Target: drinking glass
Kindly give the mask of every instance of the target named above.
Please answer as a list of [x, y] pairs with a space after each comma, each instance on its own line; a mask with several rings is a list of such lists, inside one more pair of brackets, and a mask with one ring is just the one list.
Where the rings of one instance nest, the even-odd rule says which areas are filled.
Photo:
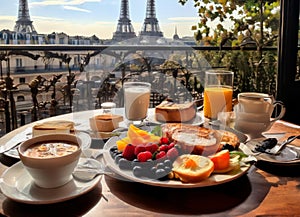
[[127, 124], [133, 123], [135, 125], [143, 125], [143, 121], [147, 116], [150, 100], [151, 84], [146, 82], [125, 82], [123, 86], [124, 92], [125, 115], [127, 122]]
[[220, 70], [209, 70], [205, 72], [204, 98], [204, 116], [209, 119], [213, 119], [213, 120], [217, 119], [219, 112], [232, 112], [232, 106], [233, 84], [233, 79], [234, 73], [230, 71]]

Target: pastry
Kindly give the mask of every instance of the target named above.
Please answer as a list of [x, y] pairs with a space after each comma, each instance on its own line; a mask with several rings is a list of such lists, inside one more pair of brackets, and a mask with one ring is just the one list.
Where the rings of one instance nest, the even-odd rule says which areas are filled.
[[91, 118], [90, 119], [90, 126], [93, 131], [104, 132], [110, 132], [119, 127], [119, 122], [123, 121], [123, 116], [111, 114], [100, 114], [102, 115], [97, 115]]
[[157, 121], [164, 122], [187, 122], [192, 120], [196, 115], [196, 107], [194, 103], [192, 102], [181, 104], [175, 103], [168, 101], [163, 101], [162, 103], [155, 107], [155, 117]]
[[70, 121], [62, 120], [57, 120], [55, 121], [47, 121], [40, 123], [35, 124], [32, 128], [32, 133], [33, 137], [46, 134], [66, 133], [74, 132], [74, 122]]

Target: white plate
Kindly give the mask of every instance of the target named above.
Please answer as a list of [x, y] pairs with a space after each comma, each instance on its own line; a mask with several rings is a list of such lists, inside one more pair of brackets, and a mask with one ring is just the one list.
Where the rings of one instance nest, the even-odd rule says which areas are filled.
[[[91, 144], [92, 140], [89, 134], [85, 132], [80, 131], [76, 131], [75, 134], [77, 136], [82, 140], [82, 145], [83, 143], [82, 149], [85, 150], [89, 148]], [[3, 154], [9, 157], [10, 157], [14, 158], [19, 159], [19, 155], [17, 150], [18, 146], [16, 146], [16, 147], [5, 152]]]
[[133, 175], [132, 170], [121, 170], [115, 162], [111, 156], [109, 151], [112, 147], [116, 146], [116, 141], [120, 138], [116, 137], [112, 137], [104, 146], [104, 150], [108, 150], [103, 152], [104, 159], [108, 167], [114, 172], [128, 180], [155, 186], [175, 188], [187, 188], [204, 187], [218, 185], [224, 183], [229, 182], [238, 178], [247, 173], [251, 165], [244, 166], [239, 169], [241, 170], [236, 171], [232, 171], [225, 174], [212, 174], [209, 178], [197, 183], [183, 183], [177, 180], [168, 180], [164, 181], [156, 180], [145, 178], [139, 178]]
[[[202, 113], [197, 112], [195, 118], [194, 117], [191, 121], [185, 122], [181, 122], [187, 124], [194, 125], [198, 126], [204, 123], [204, 118]], [[156, 121], [155, 114], [149, 114], [147, 118], [147, 119], [150, 123], [157, 124], [162, 124], [167, 122], [161, 122], [157, 120]]]
[[[0, 188], [3, 194], [7, 197], [18, 202], [30, 204], [50, 204], [65, 201], [79, 196], [91, 190], [98, 184], [100, 179], [103, 176], [99, 176], [92, 180], [88, 182], [81, 182], [73, 179], [69, 182], [61, 187], [48, 189], [39, 187], [34, 184], [32, 178], [23, 166], [22, 162], [18, 162], [4, 172], [1, 178]], [[79, 159], [83, 161], [83, 158]]]

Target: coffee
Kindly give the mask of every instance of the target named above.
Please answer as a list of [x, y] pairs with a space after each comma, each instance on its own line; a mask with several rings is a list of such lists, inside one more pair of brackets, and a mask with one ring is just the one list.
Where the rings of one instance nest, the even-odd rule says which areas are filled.
[[150, 96], [150, 89], [146, 87], [129, 87], [124, 89], [125, 103], [126, 118], [129, 120], [143, 120], [147, 115], [147, 111], [149, 106]]
[[25, 150], [24, 155], [28, 157], [37, 158], [53, 158], [65, 156], [70, 154], [78, 150], [79, 149], [78, 145], [69, 143], [59, 142], [46, 142], [48, 143], [43, 143], [35, 144], [31, 146], [27, 149]]

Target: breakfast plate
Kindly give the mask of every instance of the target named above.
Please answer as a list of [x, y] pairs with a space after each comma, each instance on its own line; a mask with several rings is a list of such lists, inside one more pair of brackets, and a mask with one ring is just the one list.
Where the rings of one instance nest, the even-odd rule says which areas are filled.
[[[195, 117], [191, 120], [187, 122], [182, 122], [182, 123], [198, 126], [203, 124], [204, 122], [204, 118], [202, 113], [198, 112], [197, 112]], [[149, 114], [147, 118], [147, 121], [154, 124], [162, 124], [167, 122], [161, 122], [157, 120], [156, 121], [155, 114]]]
[[[82, 149], [84, 150], [89, 148], [91, 144], [92, 140], [89, 134], [85, 132], [81, 131], [76, 131], [75, 133], [82, 141]], [[18, 148], [18, 143], [15, 147], [3, 153], [5, 155], [9, 157], [19, 159]], [[28, 138], [30, 138], [29, 136]]]
[[[7, 169], [3, 174], [0, 181], [0, 186], [1, 190], [5, 196], [15, 201], [23, 203], [32, 204], [49, 204], [61, 202], [77, 197], [93, 189], [97, 185], [100, 180], [101, 176], [99, 176], [92, 180], [88, 182], [81, 182], [77, 180], [73, 179], [69, 182], [61, 187], [55, 188], [41, 188], [35, 185], [31, 177], [24, 167], [21, 161], [12, 166]], [[80, 161], [84, 159], [81, 157]]]
[[116, 146], [116, 141], [119, 140], [119, 137], [113, 137], [109, 140], [108, 140], [104, 147], [103, 157], [107, 167], [115, 173], [122, 177], [126, 180], [132, 181], [154, 186], [174, 188], [189, 188], [204, 187], [217, 185], [228, 182], [232, 181], [242, 176], [247, 173], [247, 172], [251, 166], [250, 164], [245, 164], [245, 166], [241, 166], [239, 170], [234, 170], [225, 174], [213, 174], [208, 178], [202, 181], [195, 183], [183, 183], [178, 180], [158, 180], [147, 178], [141, 178], [134, 176], [131, 170], [121, 170], [112, 157], [109, 150], [115, 146]]

